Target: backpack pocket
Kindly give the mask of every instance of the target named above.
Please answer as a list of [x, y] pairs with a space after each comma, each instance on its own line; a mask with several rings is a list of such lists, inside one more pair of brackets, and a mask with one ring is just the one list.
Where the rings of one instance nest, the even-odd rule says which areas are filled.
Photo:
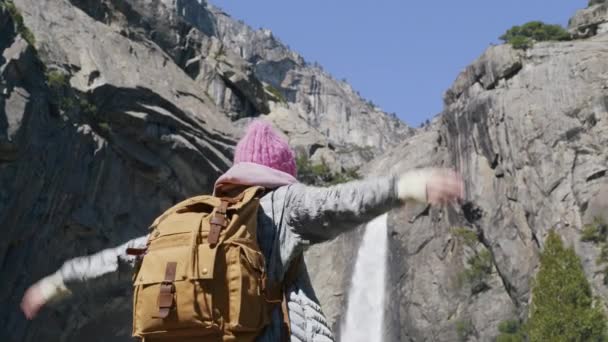
[[242, 245], [238, 245], [231, 249], [227, 259], [229, 264], [228, 269], [228, 284], [230, 303], [232, 310], [230, 310], [230, 320], [228, 325], [229, 329], [235, 332], [251, 332], [258, 331], [270, 322], [270, 316], [269, 305], [265, 300], [263, 284], [263, 278], [265, 274], [264, 269], [265, 262], [262, 253]]
[[[171, 247], [152, 251], [145, 256], [134, 283], [134, 335], [138, 336], [155, 335], [169, 332], [173, 335], [182, 333], [193, 336], [202, 336], [218, 332], [220, 327], [213, 321], [212, 297], [198, 280], [189, 280], [191, 263], [187, 262], [190, 258], [191, 249], [187, 247]], [[172, 274], [173, 281], [166, 282], [168, 264], [177, 263]], [[161, 310], [162, 306], [169, 307], [168, 313], [164, 318]], [[163, 285], [165, 287], [165, 294], [161, 294]], [[170, 293], [166, 291], [167, 286], [171, 288]]]

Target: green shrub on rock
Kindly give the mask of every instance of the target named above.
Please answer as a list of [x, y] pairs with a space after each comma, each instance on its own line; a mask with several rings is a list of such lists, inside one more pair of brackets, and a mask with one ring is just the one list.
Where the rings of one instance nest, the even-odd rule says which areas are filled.
[[471, 288], [471, 294], [476, 294], [484, 291], [490, 288], [488, 282], [488, 278], [491, 274], [493, 269], [493, 261], [490, 253], [487, 249], [483, 249], [476, 253], [471, 257], [467, 259], [467, 263], [468, 267], [462, 272], [459, 275], [461, 284], [467, 283]]
[[525, 341], [523, 330], [521, 324], [518, 320], [507, 320], [500, 322], [498, 326], [498, 331], [501, 333], [496, 337], [496, 342], [521, 342]]
[[608, 244], [607, 240], [608, 236], [608, 224], [600, 217], [595, 217], [591, 223], [585, 225], [581, 233], [581, 241], [586, 242], [590, 242], [600, 247], [600, 253], [596, 261], [597, 265], [605, 265], [602, 272], [604, 277], [603, 278], [604, 285], [608, 285]]
[[588, 8], [589, 7], [599, 4], [602, 4], [606, 2], [606, 0], [589, 0], [588, 4]]
[[465, 319], [461, 320], [456, 321], [456, 332], [458, 337], [458, 341], [461, 342], [466, 342], [469, 338], [470, 336], [474, 334], [474, 328], [472, 323], [470, 319]]
[[354, 180], [360, 178], [356, 169], [351, 169], [343, 170], [343, 172], [333, 172], [325, 160], [322, 159], [320, 163], [313, 163], [306, 154], [300, 154], [296, 159], [297, 174], [298, 180], [305, 184], [319, 186], [334, 185]]
[[526, 49], [531, 47], [534, 42], [547, 41], [564, 41], [571, 40], [572, 38], [569, 32], [559, 25], [546, 24], [540, 21], [532, 21], [520, 26], [514, 26], [499, 38], [517, 49]]
[[17, 28], [17, 32], [22, 36], [24, 40], [28, 42], [31, 46], [35, 46], [35, 38], [33, 34], [25, 24], [23, 18], [21, 14], [13, 2], [9, 0], [0, 1], [0, 9], [4, 11], [8, 11], [8, 12]]

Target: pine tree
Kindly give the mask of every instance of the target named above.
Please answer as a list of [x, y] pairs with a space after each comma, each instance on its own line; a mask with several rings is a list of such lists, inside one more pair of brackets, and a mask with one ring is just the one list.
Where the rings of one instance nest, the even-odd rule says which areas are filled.
[[590, 286], [583, 271], [580, 261], [573, 248], [565, 248], [560, 237], [552, 230], [546, 241], [545, 247], [540, 258], [540, 268], [535, 281], [532, 292], [533, 300], [531, 308], [531, 316], [527, 325], [529, 341], [550, 341], [554, 342], [567, 341], [605, 341], [606, 318], [599, 304], [594, 302]]

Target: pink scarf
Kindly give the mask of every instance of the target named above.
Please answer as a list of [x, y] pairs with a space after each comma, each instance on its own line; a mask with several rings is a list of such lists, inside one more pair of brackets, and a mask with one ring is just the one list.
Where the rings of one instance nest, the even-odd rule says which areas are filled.
[[249, 162], [241, 162], [234, 165], [224, 174], [217, 179], [214, 188], [214, 196], [228, 191], [236, 186], [261, 186], [267, 189], [274, 189], [286, 185], [292, 184], [297, 182], [296, 178], [289, 174], [263, 165]]

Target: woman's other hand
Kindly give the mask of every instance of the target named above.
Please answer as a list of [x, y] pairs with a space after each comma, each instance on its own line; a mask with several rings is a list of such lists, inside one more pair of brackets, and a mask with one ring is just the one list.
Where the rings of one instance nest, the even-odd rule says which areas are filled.
[[25, 293], [21, 303], [21, 308], [27, 318], [31, 320], [36, 316], [39, 311], [46, 303], [46, 299], [43, 293], [41, 286], [37, 283], [28, 288]]
[[434, 204], [444, 204], [457, 202], [464, 199], [464, 183], [462, 177], [456, 172], [450, 169], [433, 168], [427, 169], [420, 169], [409, 171], [401, 175], [398, 181], [398, 195], [401, 200], [406, 201], [412, 200], [425, 203]]

